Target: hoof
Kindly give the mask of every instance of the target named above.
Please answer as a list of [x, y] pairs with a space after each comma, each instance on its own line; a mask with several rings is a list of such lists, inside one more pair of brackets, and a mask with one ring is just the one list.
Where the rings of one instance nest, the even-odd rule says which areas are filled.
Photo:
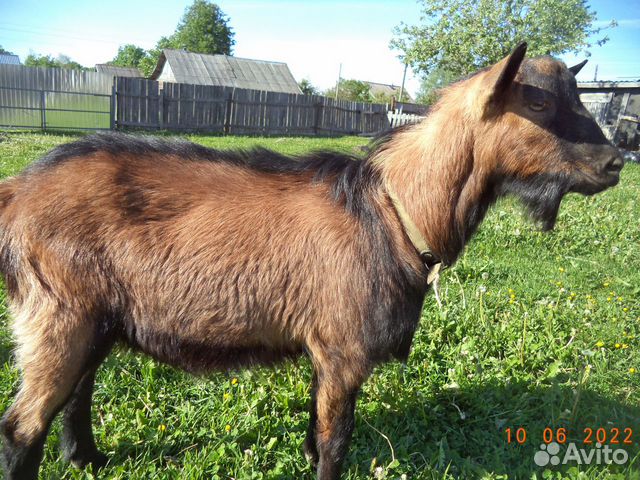
[[311, 441], [307, 438], [303, 445], [303, 450], [305, 457], [309, 463], [313, 468], [317, 467], [319, 461], [319, 457], [315, 443]]
[[108, 462], [109, 458], [104, 454], [97, 450], [94, 452], [81, 455], [75, 455], [69, 459], [69, 460], [73, 466], [79, 469], [83, 469], [88, 465], [92, 465], [94, 471], [95, 471], [105, 466]]

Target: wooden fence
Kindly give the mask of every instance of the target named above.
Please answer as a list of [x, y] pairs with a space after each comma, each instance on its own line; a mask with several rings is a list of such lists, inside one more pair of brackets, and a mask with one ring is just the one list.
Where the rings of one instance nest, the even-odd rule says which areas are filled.
[[115, 77], [100, 73], [54, 68], [38, 68], [10, 65], [0, 65], [0, 128], [83, 129], [89, 130], [122, 128], [264, 135], [314, 135], [375, 134], [390, 127], [385, 105], [336, 100], [321, 96], [309, 96], [225, 87], [158, 82], [139, 78]]
[[158, 82], [139, 78], [116, 77], [114, 90], [116, 97], [116, 127], [186, 131], [213, 132], [233, 134], [286, 135], [316, 135], [371, 134], [385, 130], [390, 127], [385, 105], [345, 101], [314, 95], [300, 95], [225, 87]]
[[404, 113], [400, 110], [388, 111], [387, 115], [389, 122], [390, 128], [395, 128], [400, 127], [405, 125], [418, 123], [427, 117], [413, 114]]
[[395, 100], [394, 97], [391, 107], [391, 111], [398, 111], [405, 114], [411, 114], [423, 117], [427, 115], [429, 108], [430, 107], [425, 105], [406, 102], [400, 102]]
[[112, 103], [113, 77], [99, 73], [57, 68], [30, 67], [0, 64], [0, 128], [10, 128], [68, 129], [95, 130], [113, 128]]

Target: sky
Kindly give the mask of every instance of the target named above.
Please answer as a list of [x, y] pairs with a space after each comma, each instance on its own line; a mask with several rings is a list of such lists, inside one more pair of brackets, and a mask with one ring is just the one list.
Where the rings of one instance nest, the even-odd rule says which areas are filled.
[[[218, 5], [228, 17], [235, 34], [234, 56], [286, 62], [297, 80], [306, 78], [322, 90], [334, 85], [341, 69], [341, 77], [399, 85], [402, 81], [404, 67], [397, 57], [399, 52], [388, 49], [394, 28], [402, 22], [409, 24], [420, 24], [420, 8], [415, 0], [217, 0]], [[63, 53], [87, 67], [106, 62], [114, 57], [120, 44], [132, 43], [147, 49], [153, 47], [159, 38], [173, 33], [186, 8], [193, 0], [109, 0], [0, 0], [0, 45], [24, 58], [31, 52], [56, 56]], [[604, 46], [591, 48], [592, 55], [577, 79], [585, 81], [593, 80], [597, 64], [599, 80], [625, 80], [640, 79], [640, 0], [592, 0], [588, 3], [598, 14], [597, 26], [605, 26], [614, 18], [620, 25], [606, 32], [610, 39]], [[414, 94], [419, 87], [419, 79], [409, 70], [406, 83], [409, 93]], [[586, 55], [560, 57], [569, 64], [580, 63]]]

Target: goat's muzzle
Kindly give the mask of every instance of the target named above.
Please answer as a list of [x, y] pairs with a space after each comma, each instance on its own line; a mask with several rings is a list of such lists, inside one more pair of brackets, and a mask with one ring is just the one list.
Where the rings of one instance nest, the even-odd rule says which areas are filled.
[[620, 177], [620, 173], [624, 165], [624, 160], [619, 150], [612, 146], [606, 146], [604, 151], [598, 152], [600, 154], [585, 158], [586, 161], [580, 162], [576, 181], [570, 190], [587, 195], [595, 194], [618, 184]]

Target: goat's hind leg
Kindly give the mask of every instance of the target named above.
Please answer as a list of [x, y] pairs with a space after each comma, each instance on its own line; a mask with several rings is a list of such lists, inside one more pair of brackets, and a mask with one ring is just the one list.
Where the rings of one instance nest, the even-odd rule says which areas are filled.
[[28, 308], [21, 308], [14, 322], [14, 331], [18, 345], [17, 356], [22, 373], [22, 385], [14, 403], [5, 414], [0, 425], [0, 432], [3, 438], [3, 457], [6, 480], [28, 480], [37, 478], [47, 432], [54, 417], [71, 396], [84, 373], [93, 345], [93, 327], [86, 317], [60, 307], [54, 302], [45, 301]]

